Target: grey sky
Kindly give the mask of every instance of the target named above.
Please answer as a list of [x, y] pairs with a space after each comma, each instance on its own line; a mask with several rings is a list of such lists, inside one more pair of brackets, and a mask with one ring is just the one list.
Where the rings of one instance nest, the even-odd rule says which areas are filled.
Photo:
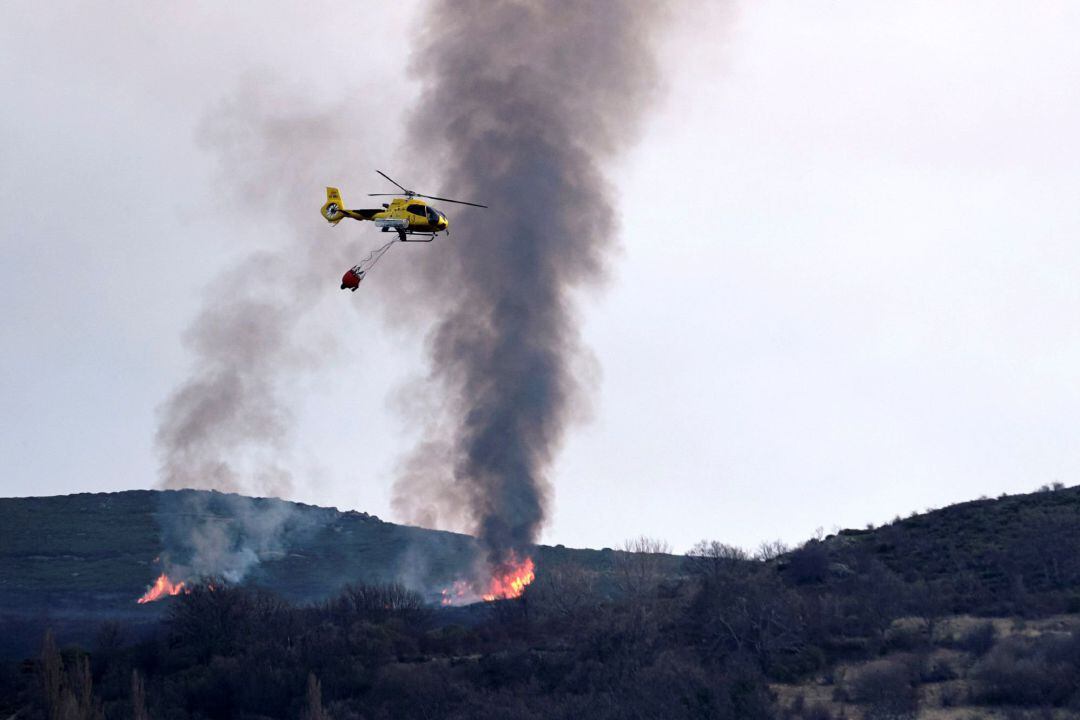
[[[1080, 479], [1080, 231], [1080, 11], [1073, 3], [808, 3], [682, 4], [662, 49], [667, 98], [648, 120], [643, 139], [610, 174], [621, 194], [611, 240], [624, 248], [605, 290], [581, 296], [585, 336], [602, 369], [591, 422], [574, 428], [554, 474], [555, 508], [544, 540], [582, 546], [611, 545], [639, 532], [665, 537], [681, 550], [704, 536], [749, 545], [766, 538], [801, 539], [819, 526], [858, 525], [933, 505]], [[424, 138], [405, 138], [397, 125], [416, 93], [407, 69], [408, 34], [419, 5], [394, 3], [364, 11], [340, 3], [152, 6], [143, 3], [13, 4], [0, 10], [4, 106], [0, 113], [0, 304], [0, 462], [5, 496], [153, 486], [155, 410], [185, 375], [188, 359], [180, 337], [198, 310], [200, 289], [252, 249], [279, 245], [287, 217], [228, 210], [246, 198], [222, 180], [217, 160], [199, 139], [224, 102], [260, 97], [321, 112], [340, 107], [357, 138], [328, 162], [325, 182], [341, 186], [347, 202], [382, 188], [374, 166], [420, 187], [438, 172], [424, 165]], [[342, 343], [334, 364], [295, 381], [298, 438], [292, 460], [298, 500], [367, 510], [386, 517], [396, 464], [415, 439], [396, 410], [419, 372], [421, 329], [383, 322], [386, 301], [421, 246], [396, 248], [358, 293], [332, 295], [310, 316], [313, 353], [329, 333]], [[341, 243], [365, 250], [379, 242], [369, 226], [328, 228], [317, 215], [323, 188], [310, 188], [310, 236], [333, 256], [325, 281], [336, 291]], [[468, 253], [467, 227], [448, 240]], [[266, 293], [285, 280], [269, 276]]]

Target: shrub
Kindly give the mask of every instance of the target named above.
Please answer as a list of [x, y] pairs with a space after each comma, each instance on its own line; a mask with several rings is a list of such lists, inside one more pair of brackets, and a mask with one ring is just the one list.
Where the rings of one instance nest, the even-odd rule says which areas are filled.
[[801, 720], [833, 720], [832, 712], [822, 704], [816, 703], [806, 708], [801, 715]]
[[884, 644], [887, 649], [902, 651], [909, 651], [924, 647], [929, 642], [929, 632], [926, 623], [919, 623], [896, 621], [884, 632]]
[[948, 681], [956, 679], [958, 676], [951, 664], [946, 659], [930, 657], [926, 660], [921, 669], [919, 677], [920, 682], [929, 683], [935, 683]]
[[974, 654], [979, 657], [983, 656], [993, 647], [996, 637], [996, 631], [992, 622], [984, 621], [971, 628], [957, 639], [955, 643], [955, 648]]
[[826, 548], [822, 542], [810, 541], [801, 548], [790, 554], [790, 561], [787, 567], [788, 575], [793, 582], [800, 585], [821, 583], [827, 579], [829, 560]]
[[911, 669], [907, 664], [894, 659], [885, 659], [872, 662], [856, 670], [849, 687], [849, 694], [855, 702], [868, 705], [877, 713], [899, 714], [913, 712], [917, 707], [917, 696]]
[[987, 704], [1006, 704], [1026, 706], [1059, 706], [1077, 697], [1077, 689], [1080, 685], [1080, 642], [1074, 634], [1066, 637], [1043, 636], [1038, 638], [1010, 638], [994, 646], [972, 670], [973, 697], [976, 702]]

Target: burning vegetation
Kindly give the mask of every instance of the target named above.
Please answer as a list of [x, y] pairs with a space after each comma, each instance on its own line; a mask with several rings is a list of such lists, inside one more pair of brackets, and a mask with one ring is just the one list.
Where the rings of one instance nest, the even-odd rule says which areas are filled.
[[460, 579], [441, 591], [441, 604], [445, 606], [469, 604], [480, 601], [491, 602], [499, 600], [520, 598], [525, 590], [535, 579], [535, 564], [532, 558], [527, 556], [523, 560], [519, 560], [516, 554], [511, 552], [506, 563], [492, 572], [489, 581], [481, 584]]
[[165, 597], [174, 596], [184, 593], [190, 592], [190, 588], [185, 581], [172, 581], [165, 572], [162, 572], [154, 582], [147, 590], [137, 601], [138, 604], [145, 604], [151, 602], [157, 601]]
[[221, 579], [203, 578], [196, 582], [188, 580], [174, 580], [169, 577], [167, 572], [162, 572], [154, 582], [137, 601], [138, 604], [144, 604], [161, 600], [168, 597], [173, 597], [181, 595], [189, 595], [198, 587], [210, 592], [214, 592], [224, 586], [225, 582]]
[[515, 554], [511, 553], [510, 560], [491, 580], [488, 592], [482, 595], [483, 599], [488, 602], [498, 599], [508, 599], [520, 597], [525, 589], [535, 578], [535, 572], [534, 562], [530, 557], [526, 557], [524, 561], [518, 562]]

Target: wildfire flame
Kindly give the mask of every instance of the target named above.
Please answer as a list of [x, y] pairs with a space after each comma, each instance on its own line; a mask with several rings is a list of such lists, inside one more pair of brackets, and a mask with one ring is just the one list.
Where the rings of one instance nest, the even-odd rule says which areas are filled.
[[511, 556], [511, 560], [503, 569], [501, 573], [492, 578], [488, 593], [482, 595], [483, 599], [488, 602], [498, 599], [506, 599], [519, 597], [524, 591], [525, 587], [535, 580], [534, 564], [532, 559], [528, 557], [522, 562], [518, 563], [515, 556]]
[[441, 604], [445, 606], [475, 602], [481, 599], [488, 603], [496, 600], [517, 598], [522, 595], [526, 586], [535, 580], [535, 566], [532, 558], [528, 557], [519, 562], [516, 555], [511, 555], [508, 561], [503, 564], [483, 589], [479, 589], [475, 584], [462, 580], [455, 581], [452, 586], [441, 591]]
[[441, 605], [448, 606], [458, 604], [465, 604], [476, 599], [471, 586], [467, 581], [459, 580], [454, 582], [452, 586], [441, 591]]
[[184, 592], [191, 592], [184, 581], [174, 582], [163, 572], [147, 590], [142, 597], [137, 600], [137, 604], [143, 604], [155, 601], [167, 596], [174, 596]]

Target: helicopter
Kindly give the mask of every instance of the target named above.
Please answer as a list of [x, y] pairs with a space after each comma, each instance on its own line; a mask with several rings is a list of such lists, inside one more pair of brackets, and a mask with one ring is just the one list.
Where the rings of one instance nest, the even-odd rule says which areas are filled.
[[347, 217], [360, 221], [370, 220], [384, 232], [397, 231], [400, 242], [430, 242], [441, 232], [449, 233], [449, 221], [445, 214], [426, 202], [422, 198], [483, 208], [488, 207], [481, 204], [421, 194], [406, 188], [381, 171], [375, 171], [401, 190], [405, 197], [397, 197], [398, 193], [369, 193], [369, 196], [394, 196], [393, 200], [376, 209], [358, 209], [350, 210], [345, 208], [338, 188], [326, 187], [326, 202], [321, 209], [321, 214], [332, 226]]

